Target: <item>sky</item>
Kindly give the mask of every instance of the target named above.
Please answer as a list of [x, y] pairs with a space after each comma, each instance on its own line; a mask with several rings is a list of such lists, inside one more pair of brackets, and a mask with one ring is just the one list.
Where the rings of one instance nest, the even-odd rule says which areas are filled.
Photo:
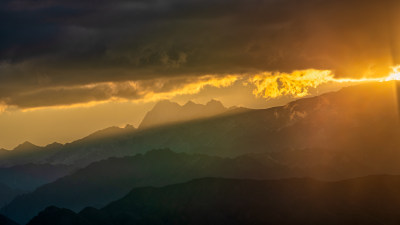
[[[41, 146], [57, 141], [63, 143], [71, 141], [108, 126], [122, 126], [129, 123], [137, 126], [147, 111], [159, 100], [168, 99], [182, 104], [190, 99], [202, 104], [212, 99], [220, 100], [228, 107], [236, 105], [252, 108], [264, 108], [282, 104], [295, 99], [336, 89], [346, 84], [337, 81], [341, 79], [355, 79], [379, 77], [386, 77], [399, 62], [400, 40], [400, 2], [393, 0], [181, 0], [96, 0], [1, 0], [0, 8], [0, 148], [12, 148], [26, 140]], [[288, 90], [294, 82], [299, 88]]]

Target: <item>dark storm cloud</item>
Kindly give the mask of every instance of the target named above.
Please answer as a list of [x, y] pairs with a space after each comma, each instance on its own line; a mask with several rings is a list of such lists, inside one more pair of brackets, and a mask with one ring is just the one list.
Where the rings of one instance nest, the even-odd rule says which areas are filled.
[[53, 88], [20, 94], [10, 97], [5, 103], [9, 105], [14, 105], [23, 108], [30, 108], [52, 106], [67, 105], [91, 102], [94, 101], [104, 101], [114, 97], [129, 99], [136, 99], [141, 97], [136, 88], [123, 83], [111, 85], [102, 83], [97, 85], [76, 87]]
[[[353, 76], [363, 76], [369, 72], [384, 73], [392, 63], [392, 58], [396, 56], [398, 43], [397, 32], [394, 28], [398, 27], [396, 1], [388, 0], [206, 0], [119, 0], [112, 1], [100, 0], [5, 0], [0, 2], [0, 97], [21, 106], [26, 106], [22, 98], [9, 100], [14, 96], [24, 96], [30, 93], [38, 93], [45, 88], [73, 86], [91, 83], [112, 81], [141, 80], [172, 76], [235, 73], [269, 70], [289, 71], [295, 69], [315, 68], [320, 69], [333, 69], [338, 75]], [[94, 99], [107, 98], [107, 94], [100, 95], [98, 90], [93, 92]], [[37, 96], [50, 104], [57, 104], [46, 98]], [[68, 104], [74, 102], [65, 100]]]

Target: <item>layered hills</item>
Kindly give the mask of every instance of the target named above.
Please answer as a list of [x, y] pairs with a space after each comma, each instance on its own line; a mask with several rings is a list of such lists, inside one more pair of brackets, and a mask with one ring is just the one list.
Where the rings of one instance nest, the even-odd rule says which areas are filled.
[[198, 154], [176, 153], [167, 149], [150, 151], [144, 154], [119, 158], [112, 158], [94, 163], [72, 174], [40, 187], [35, 191], [17, 197], [6, 206], [6, 215], [20, 223], [24, 223], [46, 207], [52, 205], [77, 211], [82, 210], [85, 206], [101, 207], [112, 201], [125, 195], [132, 187], [155, 186], [160, 186], [188, 181], [195, 178], [210, 177], [266, 179], [278, 179], [296, 177], [311, 177], [326, 180], [337, 180], [375, 174], [377, 166], [361, 164], [350, 155], [346, 154], [335, 155], [321, 154], [322, 149], [287, 150], [271, 154], [265, 153], [260, 154], [254, 153], [232, 158], [225, 158]]
[[128, 195], [100, 209], [86, 208], [77, 214], [67, 209], [50, 207], [40, 213], [30, 221], [29, 225], [62, 225], [90, 224], [94, 225], [129, 224], [286, 224], [318, 224], [331, 225], [354, 224], [400, 224], [400, 214], [398, 210], [400, 206], [400, 176], [379, 175], [335, 182], [326, 182], [305, 178], [277, 180], [241, 180], [214, 178], [204, 178], [185, 183], [172, 185], [160, 188], [154, 187], [135, 188]]
[[233, 159], [194, 154], [178, 153], [166, 149], [162, 150], [153, 150], [143, 155], [141, 154], [135, 156], [119, 158], [112, 158], [94, 163], [83, 169], [45, 185], [32, 192], [18, 197], [5, 207], [5, 215], [21, 223], [25, 223], [43, 209], [50, 205], [67, 208], [77, 211], [82, 210], [85, 206], [101, 207], [113, 200], [120, 198], [130, 191], [133, 187], [148, 186], [159, 186], [188, 181], [192, 179], [204, 177], [249, 178], [274, 178], [292, 176], [299, 172], [278, 164], [271, 160], [267, 162], [266, 160], [258, 161], [249, 157], [240, 157]]

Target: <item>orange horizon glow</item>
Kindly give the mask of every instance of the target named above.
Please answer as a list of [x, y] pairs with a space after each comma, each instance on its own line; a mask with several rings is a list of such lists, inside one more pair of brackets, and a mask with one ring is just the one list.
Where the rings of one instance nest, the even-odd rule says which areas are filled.
[[[15, 106], [8, 107], [0, 101], [0, 122], [3, 127], [8, 127], [8, 132], [2, 136], [2, 146], [9, 149], [26, 140], [41, 146], [54, 142], [67, 143], [87, 135], [102, 128], [117, 125], [131, 124], [137, 127], [146, 112], [150, 110], [157, 101], [166, 99], [183, 103], [191, 99], [202, 104], [212, 98], [221, 101], [224, 105], [229, 107], [238, 105], [249, 108], [267, 108], [282, 105], [302, 97], [319, 95], [325, 93], [338, 90], [343, 87], [370, 82], [383, 82], [395, 80], [400, 80], [400, 66], [396, 66], [386, 77], [370, 78], [336, 78], [334, 73], [329, 70], [318, 70], [312, 69], [294, 71], [290, 73], [269, 72], [254, 74], [209, 75], [204, 76], [187, 78], [182, 82], [173, 82], [174, 86], [165, 90], [162, 88], [168, 80], [159, 79], [155, 80], [139, 81], [109, 82], [95, 83], [82, 86], [70, 87], [70, 91], [79, 88], [96, 88], [96, 85], [100, 85], [112, 93], [108, 99], [101, 101], [94, 101], [65, 105], [58, 105], [38, 107], [32, 107], [23, 109]], [[113, 96], [121, 88], [134, 88], [141, 97], [136, 99], [128, 99], [123, 96]], [[59, 129], [54, 128], [54, 123], [61, 124]], [[22, 126], [28, 127], [22, 132], [18, 128]], [[38, 126], [42, 127], [42, 133], [36, 131]], [[85, 130], [80, 127], [81, 123], [85, 123]], [[172, 79], [181, 80], [177, 77]]]

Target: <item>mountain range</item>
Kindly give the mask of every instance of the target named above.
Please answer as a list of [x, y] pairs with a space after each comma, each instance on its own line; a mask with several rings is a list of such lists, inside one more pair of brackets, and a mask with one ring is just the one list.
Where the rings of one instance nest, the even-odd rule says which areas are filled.
[[11, 167], [11, 166], [27, 164], [32, 163], [40, 163], [44, 161], [43, 159], [47, 157], [63, 147], [62, 144], [56, 142], [48, 145], [44, 147], [37, 146], [27, 141], [15, 147], [13, 150], [6, 150], [4, 149], [0, 150], [0, 166], [4, 168], [5, 167]]
[[[15, 165], [23, 165], [28, 163], [45, 164], [73, 164], [80, 167], [90, 164], [92, 162], [114, 156], [134, 155], [139, 152], [145, 152], [142, 150], [138, 150], [131, 152], [133, 149], [125, 149], [126, 146], [114, 146], [116, 143], [109, 143], [108, 140], [116, 138], [126, 135], [131, 136], [140, 131], [151, 128], [181, 123], [191, 120], [196, 120], [204, 118], [209, 118], [220, 114], [229, 113], [235, 113], [248, 110], [244, 108], [234, 108], [228, 109], [223, 106], [221, 102], [213, 100], [204, 105], [195, 103], [190, 101], [182, 106], [176, 103], [165, 100], [156, 104], [151, 111], [149, 111], [143, 119], [138, 130], [131, 125], [127, 125], [123, 128], [114, 126], [97, 131], [83, 138], [67, 144], [54, 143], [44, 147], [37, 146], [27, 141], [18, 146], [11, 151], [3, 149], [0, 150], [0, 167], [9, 167]], [[67, 160], [53, 160], [53, 155], [62, 154], [66, 152], [73, 152], [79, 149], [89, 155], [94, 151], [95, 156], [76, 159], [74, 155], [65, 159]], [[117, 148], [117, 152], [102, 152], [105, 146], [99, 146], [97, 145], [110, 144]]]
[[297, 100], [284, 106], [258, 110], [247, 110], [234, 113], [223, 113], [218, 116], [145, 129], [130, 130], [118, 135], [96, 139], [85, 138], [62, 146], [44, 157], [37, 160], [41, 163], [87, 165], [95, 161], [115, 156], [119, 157], [143, 153], [151, 149], [170, 148], [178, 152], [190, 152], [232, 157], [249, 153], [265, 153], [277, 152], [287, 149], [291, 150], [308, 149], [323, 149], [320, 154], [332, 155], [345, 153], [354, 157], [359, 158], [360, 162], [370, 164], [369, 160], [373, 160], [379, 167], [384, 166], [398, 168], [397, 162], [393, 161], [393, 157], [399, 154], [398, 147], [400, 130], [399, 132], [396, 96], [391, 83], [378, 83], [349, 87], [336, 92], [315, 97]]

